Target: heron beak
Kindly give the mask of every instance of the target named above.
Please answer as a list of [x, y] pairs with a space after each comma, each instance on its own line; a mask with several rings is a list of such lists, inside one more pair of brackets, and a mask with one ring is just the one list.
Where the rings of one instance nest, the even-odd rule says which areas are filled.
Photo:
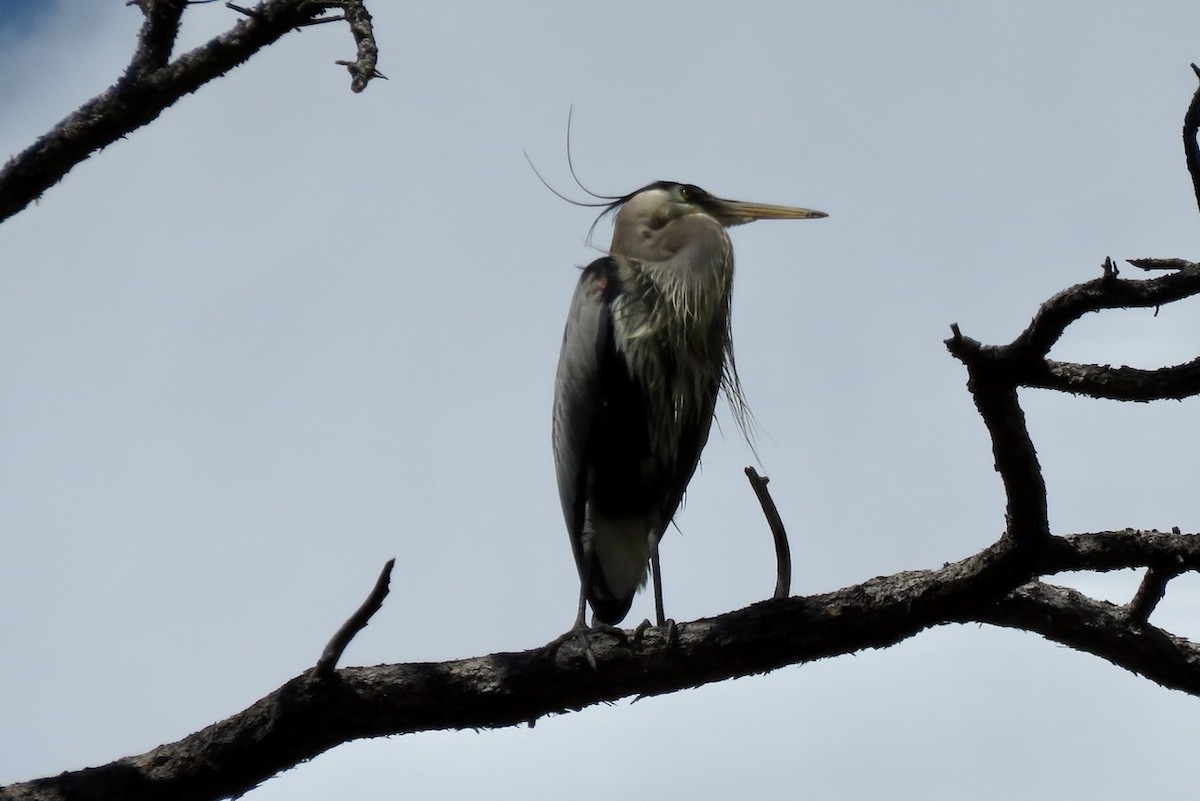
[[714, 214], [724, 225], [730, 226], [743, 224], [758, 220], [771, 219], [817, 219], [829, 216], [824, 212], [804, 208], [728, 200], [717, 198], [710, 213]]

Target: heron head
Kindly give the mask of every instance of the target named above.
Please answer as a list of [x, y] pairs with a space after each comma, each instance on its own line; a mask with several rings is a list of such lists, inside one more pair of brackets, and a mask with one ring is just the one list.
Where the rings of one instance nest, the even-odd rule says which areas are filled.
[[617, 212], [617, 224], [638, 222], [652, 229], [658, 229], [675, 220], [688, 215], [698, 214], [710, 217], [727, 228], [761, 219], [813, 219], [826, 217], [827, 213], [804, 208], [738, 201], [720, 198], [695, 185], [668, 181], [658, 181], [614, 201], [607, 210]]
[[605, 213], [615, 212], [612, 252], [649, 260], [662, 260], [678, 250], [680, 231], [669, 224], [691, 217], [706, 218], [725, 228], [761, 219], [809, 219], [825, 217], [825, 213], [803, 208], [734, 201], [717, 197], [696, 185], [664, 181], [659, 181], [648, 185], [628, 195], [615, 199], [605, 207]]

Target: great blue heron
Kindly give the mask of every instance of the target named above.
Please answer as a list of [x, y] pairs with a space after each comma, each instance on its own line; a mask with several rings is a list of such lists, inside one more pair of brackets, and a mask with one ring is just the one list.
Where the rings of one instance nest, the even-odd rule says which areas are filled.
[[708, 437], [719, 390], [724, 389], [740, 425], [747, 414], [734, 362], [730, 329], [730, 300], [734, 258], [726, 228], [761, 219], [810, 219], [828, 216], [820, 211], [721, 199], [694, 185], [660, 181], [599, 205], [616, 214], [610, 253], [585, 267], [571, 301], [556, 378], [553, 418], [553, 444], [560, 497], [581, 584], [574, 632], [584, 632], [587, 603], [600, 623], [614, 625], [625, 619], [636, 591], [646, 583], [648, 562], [652, 570], [657, 626], [665, 625], [658, 546], [682, 499]]

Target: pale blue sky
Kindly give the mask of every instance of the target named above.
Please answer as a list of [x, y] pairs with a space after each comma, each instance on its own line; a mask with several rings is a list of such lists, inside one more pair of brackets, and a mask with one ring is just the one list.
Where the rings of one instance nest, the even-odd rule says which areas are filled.
[[[832, 215], [819, 223], [759, 223], [736, 230], [735, 333], [743, 382], [764, 435], [758, 450], [793, 539], [796, 593], [820, 592], [896, 570], [937, 566], [986, 546], [1004, 527], [1001, 491], [961, 367], [941, 346], [952, 322], [985, 342], [1011, 339], [1050, 293], [1097, 275], [1103, 257], [1196, 256], [1200, 230], [1178, 140], [1200, 53], [1200, 14], [1190, 2], [1154, 2], [1101, 12], [1092, 3], [811, 3], [401, 4], [373, 3], [386, 81], [355, 97], [337, 60], [352, 55], [349, 33], [333, 24], [295, 34], [90, 160], [0, 230], [0, 631], [0, 782], [45, 775], [143, 751], [233, 713], [309, 666], [391, 556], [398, 560], [388, 604], [345, 654], [346, 664], [442, 659], [533, 647], [562, 632], [573, 620], [576, 577], [556, 498], [549, 446], [550, 393], [563, 321], [592, 214], [559, 201], [532, 176], [521, 151], [568, 192], [563, 129], [572, 105], [574, 165], [590, 187], [616, 195], [656, 179], [688, 180], [726, 197], [818, 207]], [[542, 720], [535, 729], [420, 735], [345, 746], [266, 784], [249, 799], [544, 797], [609, 798], [615, 785], [668, 800], [802, 794], [816, 798], [1119, 798], [1194, 793], [1198, 701], [1031, 635], [969, 626], [930, 631], [900, 646], [675, 695]], [[1198, 525], [1196, 402], [1125, 406], [1031, 392], [1022, 395], [1047, 476], [1056, 531]], [[771, 541], [741, 470], [753, 458], [724, 415], [663, 555], [666, 611], [680, 621], [723, 612], [768, 596], [774, 581]], [[0, 157], [19, 150], [122, 73], [141, 15], [118, 0], [61, 0], [17, 42], [0, 50]], [[1196, 304], [1090, 318], [1069, 333], [1056, 356], [1149, 366], [1193, 358], [1200, 336]], [[1157, 620], [1199, 637], [1200, 581], [1175, 581]], [[233, 24], [236, 14], [214, 3], [189, 9], [184, 34], [189, 46]], [[1082, 577], [1075, 584], [1124, 602], [1137, 577]], [[641, 595], [630, 617], [648, 616], [653, 600]]]

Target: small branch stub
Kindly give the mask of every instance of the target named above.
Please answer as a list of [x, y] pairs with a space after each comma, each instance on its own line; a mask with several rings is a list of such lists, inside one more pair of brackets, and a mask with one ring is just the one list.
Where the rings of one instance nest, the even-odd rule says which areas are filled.
[[1128, 612], [1130, 620], [1139, 626], [1147, 624], [1150, 616], [1158, 604], [1165, 595], [1168, 583], [1173, 578], [1179, 574], [1178, 570], [1160, 568], [1156, 566], [1150, 566], [1147, 570], [1139, 587], [1128, 606]]
[[789, 597], [791, 576], [791, 556], [786, 531], [774, 502], [767, 487], [770, 478], [758, 474], [753, 467], [745, 467], [745, 473], [759, 501], [773, 536], [777, 560], [777, 580], [773, 596], [774, 600]]
[[394, 557], [386, 563], [368, 597], [359, 608], [342, 626], [328, 643], [315, 667], [316, 675], [321, 678], [327, 678], [333, 675], [337, 663], [348, 644], [368, 623], [371, 618], [381, 607], [390, 590], [390, 575], [395, 563]]
[[375, 39], [372, 18], [362, 0], [344, 0], [341, 4], [344, 12], [342, 18], [347, 22], [356, 44], [357, 56], [354, 61], [340, 60], [334, 63], [346, 67], [352, 77], [351, 90], [356, 93], [363, 91], [373, 78], [388, 79], [377, 69], [378, 49]]

